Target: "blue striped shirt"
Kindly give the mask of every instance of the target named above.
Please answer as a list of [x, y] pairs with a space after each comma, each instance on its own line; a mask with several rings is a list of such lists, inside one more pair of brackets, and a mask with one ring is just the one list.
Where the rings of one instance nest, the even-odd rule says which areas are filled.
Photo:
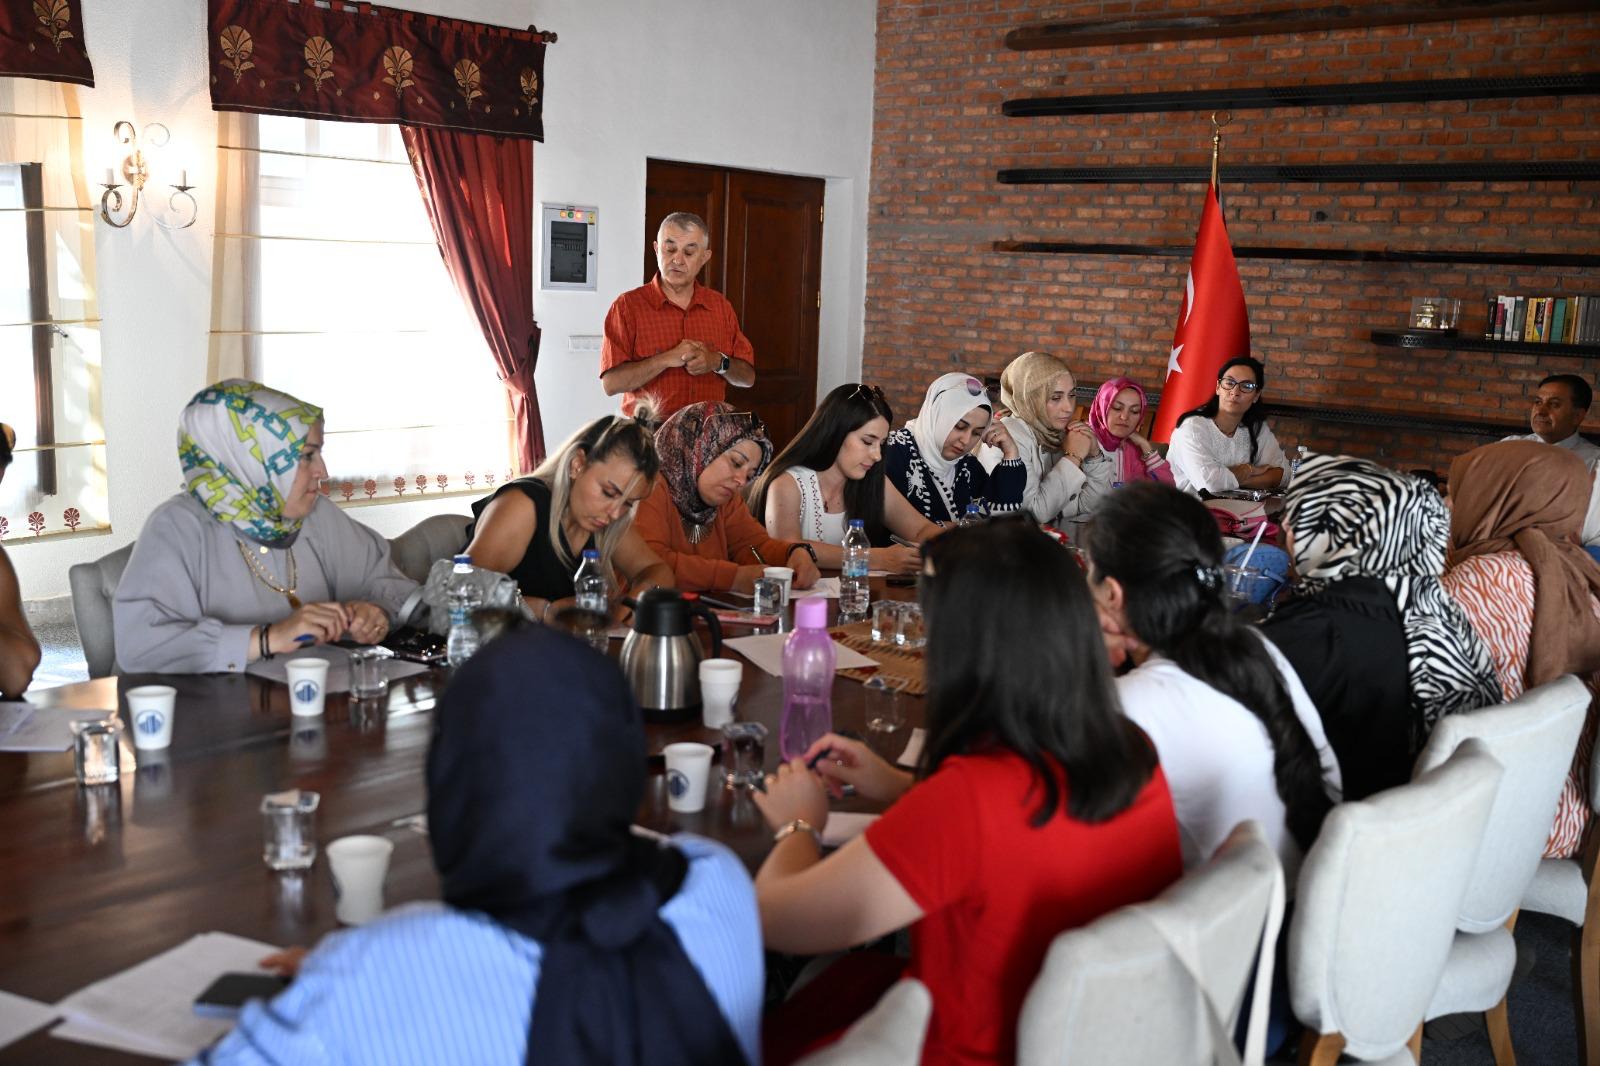
[[[270, 1002], [250, 1001], [232, 1032], [192, 1061], [207, 1066], [262, 1066], [266, 1064], [374, 1066], [524, 1063], [542, 952], [539, 943], [509, 930], [484, 915], [430, 902], [402, 907], [367, 926], [330, 935], [305, 960], [294, 982]], [[701, 838], [681, 835], [672, 838], [691, 860], [681, 890], [660, 909], [721, 1010], [751, 1066], [758, 1066], [764, 969], [759, 920], [751, 878], [737, 858], [723, 846]]]

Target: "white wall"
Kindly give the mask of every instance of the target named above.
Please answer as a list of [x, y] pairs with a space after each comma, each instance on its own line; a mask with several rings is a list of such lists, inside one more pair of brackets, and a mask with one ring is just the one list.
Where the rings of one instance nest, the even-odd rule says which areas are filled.
[[[568, 354], [570, 335], [599, 335], [611, 299], [638, 283], [644, 239], [644, 176], [647, 157], [827, 177], [818, 386], [823, 391], [858, 374], [861, 361], [876, 5], [872, 0], [689, 0], [671, 5], [645, 0], [397, 0], [395, 6], [512, 26], [536, 25], [560, 34], [547, 53], [546, 142], [535, 146], [535, 198], [598, 205], [601, 229], [599, 291], [593, 294], [535, 292], [536, 313], [544, 333], [537, 378], [547, 440], [551, 445], [612, 406], [599, 386], [597, 356]], [[132, 540], [150, 511], [179, 487], [175, 442], [176, 413], [206, 381], [216, 125], [209, 106], [206, 5], [196, 0], [81, 0], [97, 86], [80, 91], [88, 172], [96, 175], [116, 157], [110, 134], [115, 121], [164, 122], [174, 134], [168, 157], [180, 158], [199, 188], [200, 219], [190, 230], [166, 231], [141, 218], [124, 231], [99, 226], [97, 249], [104, 365], [103, 409], [113, 532], [107, 535], [5, 540], [28, 599], [65, 595], [69, 565], [98, 557]], [[467, 507], [462, 497], [357, 508], [355, 517], [392, 536], [428, 514]]]

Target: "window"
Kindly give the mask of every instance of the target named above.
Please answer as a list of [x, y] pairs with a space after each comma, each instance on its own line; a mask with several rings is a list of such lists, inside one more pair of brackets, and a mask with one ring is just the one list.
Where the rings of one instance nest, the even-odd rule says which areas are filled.
[[387, 500], [474, 489], [509, 475], [512, 430], [510, 404], [476, 320], [459, 295], [442, 260], [397, 126], [223, 113], [216, 267], [218, 317], [212, 335], [216, 377], [244, 375], [325, 408], [326, 450], [334, 499]]
[[71, 86], [25, 79], [0, 79], [0, 314], [0, 418], [17, 432], [16, 455], [0, 487], [0, 533], [11, 545], [37, 536], [109, 528], [104, 442], [100, 416], [100, 342], [93, 281], [94, 205], [83, 174], [75, 92]]

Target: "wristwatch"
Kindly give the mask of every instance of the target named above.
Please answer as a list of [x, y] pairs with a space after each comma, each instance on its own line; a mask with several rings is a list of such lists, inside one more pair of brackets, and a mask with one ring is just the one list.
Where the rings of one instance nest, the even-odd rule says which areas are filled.
[[720, 357], [720, 362], [714, 373], [725, 377], [730, 366], [731, 361], [730, 356], [724, 353], [719, 353]]

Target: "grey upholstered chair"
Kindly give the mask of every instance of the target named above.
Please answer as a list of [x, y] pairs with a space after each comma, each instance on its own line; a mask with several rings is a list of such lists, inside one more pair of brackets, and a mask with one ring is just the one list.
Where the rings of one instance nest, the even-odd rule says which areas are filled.
[[[1121, 908], [1084, 927], [1057, 935], [1024, 1004], [1018, 1030], [1018, 1066], [1056, 1066], [1060, 1064], [1205, 1066], [1237, 1060], [1232, 1040], [1240, 1012], [1251, 1010], [1253, 1039], [1246, 1049], [1245, 1062], [1260, 1063], [1276, 944], [1284, 907], [1283, 871], [1275, 853], [1254, 821], [1239, 825], [1208, 864], [1188, 874], [1153, 901]], [[1258, 957], [1262, 963], [1254, 984], [1260, 998], [1249, 995]]]
[[107, 677], [115, 672], [115, 652], [112, 601], [133, 548], [132, 543], [96, 560], [71, 566], [68, 574], [75, 621], [90, 678]]
[[464, 546], [466, 529], [472, 520], [469, 516], [446, 514], [426, 518], [390, 542], [393, 563], [405, 576], [420, 583], [426, 581], [432, 562], [458, 554]]
[[1419, 773], [1438, 767], [1467, 739], [1477, 738], [1505, 770], [1485, 831], [1484, 839], [1457, 921], [1458, 930], [1437, 991], [1426, 1015], [1429, 1020], [1448, 1014], [1484, 1011], [1495, 1059], [1499, 1066], [1509, 1066], [1515, 1061], [1507, 1025], [1506, 996], [1516, 963], [1516, 948], [1511, 930], [1521, 901], [1537, 871], [1590, 700], [1589, 690], [1570, 674], [1529, 691], [1509, 704], [1440, 719], [1417, 763]]
[[932, 1007], [930, 995], [925, 985], [913, 978], [905, 978], [893, 985], [870, 1011], [849, 1028], [837, 1042], [800, 1060], [796, 1066], [914, 1066], [921, 1061], [921, 1052]]
[[1302, 866], [1290, 932], [1289, 971], [1292, 1009], [1308, 1030], [1300, 1059], [1301, 1066], [1327, 1066], [1337, 1061], [1341, 1051], [1360, 1061], [1410, 1066], [1418, 1060], [1424, 1015], [1437, 990], [1456, 932], [1456, 926], [1503, 770], [1480, 742], [1469, 739], [1441, 766], [1404, 785], [1333, 808]]
[[[1581, 855], [1566, 859], [1542, 859], [1521, 903], [1522, 910], [1554, 915], [1574, 924], [1574, 941], [1572, 945], [1574, 1006], [1583, 1066], [1600, 1066], [1600, 875], [1600, 832], [1589, 832]], [[1600, 817], [1600, 744], [1596, 744], [1590, 754], [1589, 805]]]

